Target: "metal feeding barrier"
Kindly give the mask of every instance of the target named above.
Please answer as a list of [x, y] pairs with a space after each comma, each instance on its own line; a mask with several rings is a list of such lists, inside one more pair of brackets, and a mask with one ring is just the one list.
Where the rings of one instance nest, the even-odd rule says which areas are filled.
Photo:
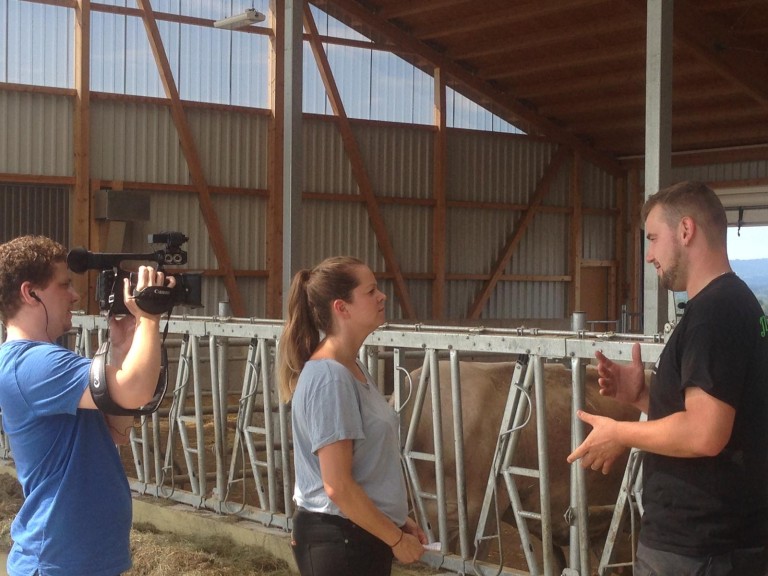
[[[653, 363], [663, 348], [662, 337], [574, 329], [566, 331], [529, 328], [497, 328], [388, 324], [369, 335], [359, 356], [399, 411], [407, 401], [412, 403], [410, 421], [401, 421], [402, 455], [413, 511], [431, 541], [440, 542], [439, 550], [428, 550], [421, 559], [427, 565], [458, 574], [555, 576], [551, 545], [547, 443], [543, 364], [552, 360], [569, 364], [572, 377], [572, 414], [584, 404], [584, 366], [597, 349], [613, 360], [629, 361], [633, 343], [640, 342], [644, 361]], [[168, 321], [169, 389], [159, 411], [141, 418], [130, 434], [130, 454], [122, 453], [133, 492], [240, 517], [287, 531], [291, 529], [293, 477], [289, 406], [278, 401], [275, 364], [283, 322], [274, 320], [172, 316]], [[499, 430], [493, 464], [489, 471], [465, 470], [460, 361], [512, 361], [515, 365]], [[498, 490], [507, 490], [528, 571], [476, 559], [474, 554], [483, 540], [501, 540], [495, 498]], [[587, 507], [584, 473], [577, 464], [571, 465], [570, 556], [564, 575], [589, 575]], [[612, 566], [614, 540], [626, 520], [627, 506], [634, 518], [637, 467], [628, 469], [597, 572], [602, 575]], [[81, 355], [90, 357], [108, 333], [104, 316], [74, 315], [72, 333], [62, 342]], [[519, 433], [526, 425], [536, 426], [539, 464], [537, 468], [521, 468], [513, 463]], [[523, 510], [518, 494], [518, 481], [520, 477], [538, 482], [539, 510]], [[431, 418], [431, 452], [415, 449], [416, 428], [422, 416]], [[467, 495], [466, 474], [488, 474], [485, 494]], [[441, 405], [440, 361], [450, 364], [450, 403]], [[483, 499], [479, 523], [470, 527], [466, 504], [470, 496]], [[543, 554], [535, 556], [528, 523], [539, 522]], [[583, 424], [572, 416], [572, 448], [584, 438]], [[0, 426], [0, 457], [12, 460], [12, 452]], [[425, 465], [434, 472], [435, 491], [423, 489]], [[443, 445], [443, 425], [452, 426], [454, 445]], [[446, 475], [445, 456], [450, 449], [456, 469]], [[419, 382], [406, 385], [414, 368], [422, 367]], [[425, 399], [429, 399], [432, 414], [424, 414]], [[430, 518], [427, 507], [436, 508], [436, 518]], [[449, 502], [448, 494], [456, 494], [456, 502]], [[450, 534], [459, 534], [452, 546]], [[449, 404], [451, 415], [441, 412]]]

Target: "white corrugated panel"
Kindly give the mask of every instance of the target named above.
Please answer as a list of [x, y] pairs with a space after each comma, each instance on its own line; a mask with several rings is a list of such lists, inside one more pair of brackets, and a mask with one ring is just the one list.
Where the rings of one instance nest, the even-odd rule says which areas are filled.
[[585, 215], [583, 219], [583, 226], [582, 230], [583, 240], [583, 258], [587, 259], [604, 260], [612, 260], [615, 256], [615, 218], [611, 216], [591, 215]]
[[316, 114], [332, 114], [326, 91], [312, 52], [308, 43], [304, 41], [303, 49], [302, 107], [303, 113]]
[[330, 16], [323, 11], [310, 4], [311, 11], [317, 27], [319, 34], [333, 37], [363, 41], [369, 41], [369, 39], [345, 25], [338, 20]]
[[512, 125], [462, 94], [448, 87], [446, 91], [446, 121], [448, 126], [454, 128], [461, 128], [494, 132], [524, 134], [522, 130]]
[[70, 88], [74, 86], [74, 63], [71, 59], [74, 45], [74, 11], [68, 8], [22, 2], [7, 2], [7, 20], [1, 23], [0, 36], [3, 40], [2, 51], [8, 50], [9, 57], [5, 60], [1, 79], [6, 82], [24, 84]]
[[581, 168], [582, 202], [584, 207], [601, 208], [613, 208], [617, 207], [617, 203], [615, 187], [616, 184], [613, 176], [584, 161]]
[[213, 202], [214, 206], [229, 252], [234, 269], [251, 269], [262, 270], [266, 269], [267, 213], [268, 202], [267, 197], [239, 195], [213, 195]]
[[91, 103], [91, 150], [92, 174], [94, 178], [147, 182], [186, 184], [190, 183], [188, 168], [179, 143], [179, 137], [168, 107], [136, 102], [116, 102], [98, 100]]
[[[615, 243], [615, 234], [618, 215], [605, 214], [607, 215], [585, 215], [583, 219], [582, 234], [582, 257], [587, 259], [604, 260], [614, 259], [616, 254]], [[582, 163], [582, 203], [584, 207], [601, 208], [617, 208], [617, 193], [615, 189], [616, 183], [613, 176], [587, 163]]]
[[434, 78], [392, 53], [374, 50], [371, 53], [371, 87], [370, 118], [374, 120], [430, 125], [434, 125]]
[[[494, 319], [564, 318], [566, 312], [567, 284], [552, 282], [509, 282], [500, 285], [484, 306], [480, 319]], [[481, 281], [458, 281], [452, 283], [448, 292], [449, 300], [448, 318], [465, 318], [483, 285]], [[509, 327], [519, 325], [511, 322]]]
[[[457, 130], [450, 130], [448, 138], [447, 178], [449, 199], [485, 202], [527, 203], [534, 191], [556, 148], [552, 145], [523, 136], [496, 134]], [[546, 199], [545, 204], [551, 203]]]
[[508, 282], [499, 286], [484, 308], [482, 316], [486, 318], [563, 318], [566, 314], [567, 291], [568, 285], [561, 282]]
[[206, 180], [209, 185], [266, 189], [268, 183], [268, 143], [269, 117], [265, 115], [200, 109], [188, 109], [187, 114]]
[[316, 119], [308, 119], [304, 121], [303, 154], [304, 173], [303, 178], [304, 190], [311, 192], [354, 194], [358, 193], [358, 187], [352, 176], [351, 167], [346, 155], [340, 133], [335, 123]]
[[460, 208], [448, 209], [447, 224], [448, 235], [447, 242], [447, 269], [449, 273], [487, 274], [496, 261], [516, 218], [515, 213], [511, 211], [489, 210], [479, 210]]
[[[150, 48], [145, 27], [141, 18], [126, 16], [126, 34], [124, 51], [126, 55], [125, 64], [125, 94], [156, 97], [165, 97], [165, 92], [161, 82], [156, 62]], [[178, 60], [168, 61], [175, 77], [178, 78]], [[159, 30], [167, 30], [167, 22], [162, 27], [158, 24]], [[165, 51], [172, 52], [173, 48], [169, 46]]]
[[742, 180], [762, 178], [768, 178], [768, 160], [758, 160], [754, 161], [722, 164], [716, 164], [704, 166], [684, 166], [672, 168], [672, 181], [693, 180], [708, 182]]
[[329, 256], [348, 255], [356, 257], [364, 261], [375, 271], [385, 271], [384, 259], [380, 255], [373, 231], [370, 226], [365, 205], [361, 203], [348, 203], [313, 201], [305, 201], [303, 205], [302, 245], [303, 249], [303, 267], [311, 267]]
[[522, 236], [510, 262], [506, 269], [506, 273], [518, 275], [564, 275], [568, 273], [568, 263], [570, 239], [570, 218], [567, 214], [553, 213], [537, 213]]
[[180, 97], [186, 100], [201, 101], [226, 104], [230, 101], [231, 68], [222, 64], [227, 62], [233, 32], [214, 28], [181, 26], [179, 39], [180, 51], [185, 57], [181, 58], [177, 81]]
[[125, 48], [126, 37], [126, 17], [121, 15], [97, 12], [91, 12], [91, 59], [90, 63], [91, 85], [91, 90], [122, 94], [125, 93], [126, 71], [125, 63], [127, 56]]
[[74, 172], [73, 161], [73, 138], [72, 99], [66, 96], [23, 92], [0, 91], [0, 172], [42, 175], [71, 176]]
[[232, 32], [231, 44], [230, 83], [230, 95], [228, 103], [234, 106], [243, 106], [263, 108], [270, 108], [269, 93], [269, 40], [267, 36]]
[[433, 191], [434, 151], [434, 133], [433, 129], [405, 126], [384, 126], [379, 124], [355, 123], [354, 130], [376, 196], [388, 197], [430, 199], [434, 197]]
[[[411, 301], [414, 311], [416, 321], [428, 321], [434, 318], [432, 310], [433, 301], [432, 294], [432, 282], [424, 280], [407, 280], [407, 284]], [[393, 320], [404, 318], [399, 306], [392, 309], [391, 314], [387, 317]]]
[[[452, 273], [488, 274], [500, 257], [503, 249], [514, 232], [520, 214], [512, 211], [451, 209], [448, 218], [448, 269]], [[563, 214], [538, 213], [534, 218], [519, 241], [504, 273], [520, 275], [534, 274], [539, 275], [561, 275], [567, 273], [568, 239], [568, 217]]]
[[371, 51], [348, 46], [326, 45], [325, 48], [330, 66], [334, 76], [347, 116], [351, 118], [370, 119], [371, 89]]
[[[94, 177], [132, 181], [186, 184], [190, 182], [186, 160], [181, 149], [177, 130], [168, 107], [136, 102], [99, 101], [92, 103], [92, 161]], [[260, 188], [267, 188], [268, 119], [265, 115], [225, 112], [218, 110], [188, 109], [187, 114], [205, 177], [209, 185]]]
[[426, 272], [432, 270], [432, 226], [433, 212], [432, 208], [427, 207], [392, 205], [386, 205], [381, 207], [383, 218], [395, 256], [403, 272]]

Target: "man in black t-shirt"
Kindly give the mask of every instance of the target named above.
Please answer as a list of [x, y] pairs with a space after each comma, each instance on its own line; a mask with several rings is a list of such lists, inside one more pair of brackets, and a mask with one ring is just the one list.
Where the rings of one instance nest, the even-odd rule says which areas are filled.
[[751, 290], [732, 272], [727, 255], [726, 213], [714, 192], [702, 183], [684, 182], [665, 189], [650, 197], [641, 210], [648, 242], [647, 262], [655, 264], [663, 288], [689, 294], [685, 312], [662, 352], [650, 386], [645, 385], [639, 344], [634, 345], [632, 364], [618, 365], [597, 353], [601, 393], [637, 407], [648, 414], [648, 422], [622, 422], [581, 412], [579, 417], [594, 428], [585, 440], [567, 459], [571, 462], [581, 458], [581, 466], [607, 472], [619, 454], [631, 446], [646, 452], [643, 473], [643, 517], [633, 576], [761, 576], [768, 574], [765, 547], [768, 537], [768, 329], [768, 320]]

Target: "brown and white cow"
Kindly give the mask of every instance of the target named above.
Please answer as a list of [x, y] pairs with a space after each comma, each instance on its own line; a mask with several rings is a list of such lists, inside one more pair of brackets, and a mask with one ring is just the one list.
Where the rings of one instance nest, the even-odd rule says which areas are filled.
[[[460, 362], [464, 450], [469, 536], [471, 541], [478, 522], [515, 363], [511, 362]], [[548, 429], [548, 447], [553, 545], [564, 548], [569, 542], [569, 526], [564, 516], [570, 504], [570, 466], [565, 459], [571, 451], [571, 371], [558, 363], [544, 363], [544, 376]], [[455, 460], [451, 400], [450, 363], [442, 360], [439, 364], [441, 389], [442, 435], [447, 506], [449, 519], [450, 549], [456, 552], [458, 536]], [[608, 475], [585, 470], [588, 503], [590, 507], [590, 538], [606, 535], [626, 464], [625, 460], [616, 462]], [[640, 414], [635, 409], [599, 395], [596, 368], [587, 365], [585, 384], [585, 408], [589, 413], [605, 415], [622, 420], [637, 420]], [[533, 415], [521, 434], [512, 465], [538, 469], [535, 405]], [[427, 393], [412, 450], [428, 453], [434, 453], [431, 401]], [[540, 510], [538, 478], [518, 477], [517, 484], [524, 510], [536, 511]], [[419, 462], [416, 467], [423, 492], [435, 493], [435, 472], [432, 463]], [[498, 505], [508, 523], [514, 524], [507, 492], [502, 481], [498, 483]], [[437, 515], [434, 500], [425, 500], [432, 527], [437, 528]], [[534, 521], [527, 523], [531, 533], [540, 538], [540, 523]], [[406, 424], [410, 421], [411, 406], [406, 405], [401, 416]], [[419, 384], [421, 368], [410, 374], [415, 387]], [[556, 555], [561, 564], [565, 557], [561, 552]]]

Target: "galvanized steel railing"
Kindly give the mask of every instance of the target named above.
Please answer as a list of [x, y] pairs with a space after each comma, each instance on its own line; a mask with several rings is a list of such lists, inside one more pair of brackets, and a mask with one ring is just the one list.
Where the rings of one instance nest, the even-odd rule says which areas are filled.
[[[175, 316], [169, 320], [167, 345], [171, 360], [169, 387], [165, 402], [155, 414], [142, 418], [131, 434], [128, 474], [133, 491], [241, 517], [286, 530], [291, 527], [293, 476], [289, 407], [279, 402], [273, 368], [283, 322], [277, 321]], [[536, 384], [537, 397], [542, 397], [541, 362], [546, 359], [565, 359], [573, 365], [574, 411], [583, 403], [582, 359], [593, 358], [596, 348], [612, 359], [630, 360], [632, 343], [641, 342], [644, 361], [654, 361], [662, 347], [661, 338], [628, 334], [596, 333], [583, 330], [557, 331], [531, 328], [497, 329], [388, 324], [376, 331], [366, 341], [360, 355], [384, 393], [390, 393], [399, 408], [409, 395], [418, 407], [427, 393], [431, 394], [434, 454], [425, 454], [412, 451], [412, 437], [419, 414], [401, 424], [405, 469], [411, 480], [417, 517], [424, 522], [423, 499], [434, 499], [438, 509], [437, 535], [427, 525], [423, 526], [441, 545], [441, 550], [427, 552], [422, 560], [429, 565], [462, 574], [525, 574], [517, 570], [472, 561], [469, 534], [482, 538], [484, 526], [467, 526], [465, 476], [461, 454], [465, 445], [462, 432], [459, 360], [487, 357], [515, 361], [523, 355], [535, 369], [526, 377]], [[569, 574], [587, 574], [586, 547], [586, 502], [584, 482], [580, 472], [571, 473], [573, 525]], [[89, 358], [106, 335], [107, 322], [102, 316], [75, 316], [71, 348]], [[443, 454], [447, 449], [455, 450], [458, 505], [458, 519], [448, 519]], [[443, 357], [451, 361], [451, 416], [441, 417], [438, 361]], [[434, 463], [437, 493], [423, 493], [414, 462], [419, 460]], [[548, 474], [545, 465], [533, 473], [540, 477], [542, 500], [541, 520], [546, 543], [548, 515]], [[507, 484], [513, 497], [514, 487], [510, 470], [498, 465], [489, 478], [488, 487]], [[545, 551], [541, 573], [535, 560], [529, 559], [529, 573], [553, 576], [552, 556]], [[422, 366], [422, 379], [407, 395], [404, 391], [405, 375], [416, 365]], [[455, 446], [442, 446], [442, 421], [450, 422], [454, 429]], [[459, 535], [458, 550], [448, 550], [449, 521], [457, 524]], [[13, 457], [0, 425], [0, 458]], [[500, 429], [500, 438], [509, 434], [504, 426], [521, 418], [510, 411]], [[580, 442], [584, 431], [573, 425], [573, 445]], [[539, 454], [546, 454], [546, 435], [539, 435]], [[511, 462], [511, 453], [506, 453], [504, 462]], [[481, 523], [487, 522], [487, 505]]]

